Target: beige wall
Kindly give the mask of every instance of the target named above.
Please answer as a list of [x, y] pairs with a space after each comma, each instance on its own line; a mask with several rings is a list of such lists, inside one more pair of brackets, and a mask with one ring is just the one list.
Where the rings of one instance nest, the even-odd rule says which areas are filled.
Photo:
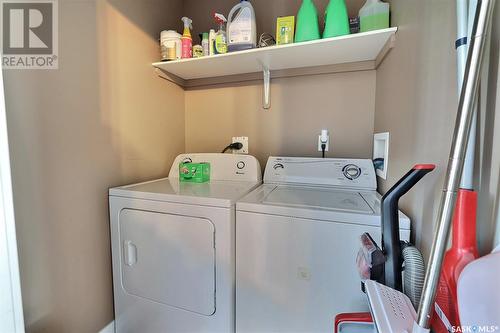
[[232, 136], [248, 136], [250, 153], [256, 156], [264, 167], [268, 155], [295, 156], [320, 156], [317, 147], [318, 135], [322, 128], [330, 129], [332, 144], [328, 156], [357, 157], [370, 157], [373, 128], [375, 80], [375, 71], [309, 76], [274, 80], [271, 86], [271, 110], [262, 109], [262, 82], [234, 87], [219, 87], [189, 91], [185, 93], [186, 117], [186, 152], [216, 152], [222, 150], [231, 140]]
[[[250, 153], [258, 157], [263, 166], [269, 155], [320, 156], [317, 150], [317, 136], [322, 129], [330, 129], [332, 144], [329, 156], [356, 157], [371, 158], [374, 109], [375, 71], [309, 76], [272, 80], [271, 91], [271, 109], [267, 111], [262, 109], [262, 82], [252, 82], [236, 86], [214, 87], [186, 92], [186, 150], [190, 152], [210, 152], [222, 150], [231, 140], [232, 136], [249, 136]], [[300, 1], [286, 0], [269, 1], [255, 0], [251, 2], [256, 12], [259, 34], [265, 31], [275, 34], [276, 16], [295, 15], [300, 5]], [[215, 27], [212, 18], [207, 13], [218, 11], [227, 14], [235, 2], [225, 0], [207, 1], [185, 0], [183, 10], [184, 14], [192, 17], [195, 34]], [[349, 12], [352, 16], [356, 15], [364, 0], [348, 1]], [[328, 0], [314, 1], [321, 16], [324, 11]]]
[[[457, 108], [456, 75], [456, 66], [454, 42], [456, 32], [455, 1], [430, 1], [396, 0], [391, 2], [392, 22], [399, 27], [396, 45], [377, 71], [376, 94], [375, 131], [379, 132], [390, 131], [391, 139], [388, 181], [379, 181], [380, 189], [384, 192], [415, 163], [435, 163], [438, 167], [400, 201], [401, 207], [412, 217], [415, 239], [427, 255], [429, 251], [434, 228], [434, 222], [446, 170]], [[491, 249], [493, 209], [498, 191], [498, 163], [495, 156], [490, 169], [487, 164], [480, 173], [492, 175], [491, 181], [497, 181], [488, 188], [487, 201], [480, 199], [479, 241], [483, 252]], [[489, 131], [482, 147], [477, 147], [487, 152], [493, 149], [493, 123], [489, 121]], [[497, 77], [491, 79], [489, 114], [490, 120], [494, 119], [493, 115]], [[496, 55], [492, 53], [492, 59], [496, 57], [496, 69], [492, 67], [494, 77], [498, 71], [498, 31], [496, 37]], [[485, 187], [481, 186], [480, 196], [484, 196]], [[495, 22], [498, 26], [498, 7]], [[490, 66], [495, 66], [493, 60]]]
[[181, 89], [157, 77], [149, 64], [158, 57], [157, 33], [180, 15], [180, 2], [156, 0], [80, 0], [59, 0], [59, 30], [60, 70], [27, 71], [9, 70], [4, 73], [13, 176], [14, 196], [25, 320], [28, 332], [97, 332], [113, 319], [112, 290], [107, 193], [108, 187], [167, 175], [173, 157], [184, 150], [184, 97]]

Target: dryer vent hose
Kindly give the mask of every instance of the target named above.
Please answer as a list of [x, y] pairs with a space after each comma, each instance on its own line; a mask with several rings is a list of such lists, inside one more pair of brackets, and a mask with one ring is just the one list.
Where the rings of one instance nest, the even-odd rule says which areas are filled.
[[425, 277], [425, 266], [423, 257], [420, 251], [415, 246], [405, 242], [403, 245], [402, 255], [404, 264], [404, 279], [403, 286], [404, 292], [409, 298], [416, 310], [418, 309]]

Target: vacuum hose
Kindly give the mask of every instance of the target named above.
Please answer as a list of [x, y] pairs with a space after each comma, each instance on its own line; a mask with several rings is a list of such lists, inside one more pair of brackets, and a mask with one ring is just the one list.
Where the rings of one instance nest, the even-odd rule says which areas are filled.
[[420, 251], [414, 246], [409, 243], [405, 242], [402, 245], [402, 256], [404, 268], [404, 275], [403, 288], [404, 292], [409, 298], [415, 308], [418, 309], [421, 297], [425, 275], [425, 266], [423, 257]]

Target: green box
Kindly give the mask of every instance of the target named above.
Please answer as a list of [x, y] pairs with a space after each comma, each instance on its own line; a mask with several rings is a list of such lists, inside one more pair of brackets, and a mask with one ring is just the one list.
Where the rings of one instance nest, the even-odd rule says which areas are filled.
[[179, 180], [182, 182], [187, 182], [202, 183], [206, 182], [210, 180], [210, 163], [206, 162], [200, 163], [179, 163]]
[[283, 17], [277, 17], [276, 34], [276, 45], [282, 45], [286, 44], [293, 43], [294, 39], [295, 17], [293, 16], [287, 16]]

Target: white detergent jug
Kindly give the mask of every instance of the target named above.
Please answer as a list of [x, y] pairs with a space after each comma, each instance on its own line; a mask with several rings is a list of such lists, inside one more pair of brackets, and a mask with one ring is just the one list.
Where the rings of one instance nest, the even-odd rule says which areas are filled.
[[252, 6], [248, 0], [241, 0], [241, 2], [232, 8], [228, 16], [227, 30], [228, 44], [228, 48], [229, 52], [247, 49], [255, 48], [257, 43], [257, 32], [256, 27], [255, 12]]

